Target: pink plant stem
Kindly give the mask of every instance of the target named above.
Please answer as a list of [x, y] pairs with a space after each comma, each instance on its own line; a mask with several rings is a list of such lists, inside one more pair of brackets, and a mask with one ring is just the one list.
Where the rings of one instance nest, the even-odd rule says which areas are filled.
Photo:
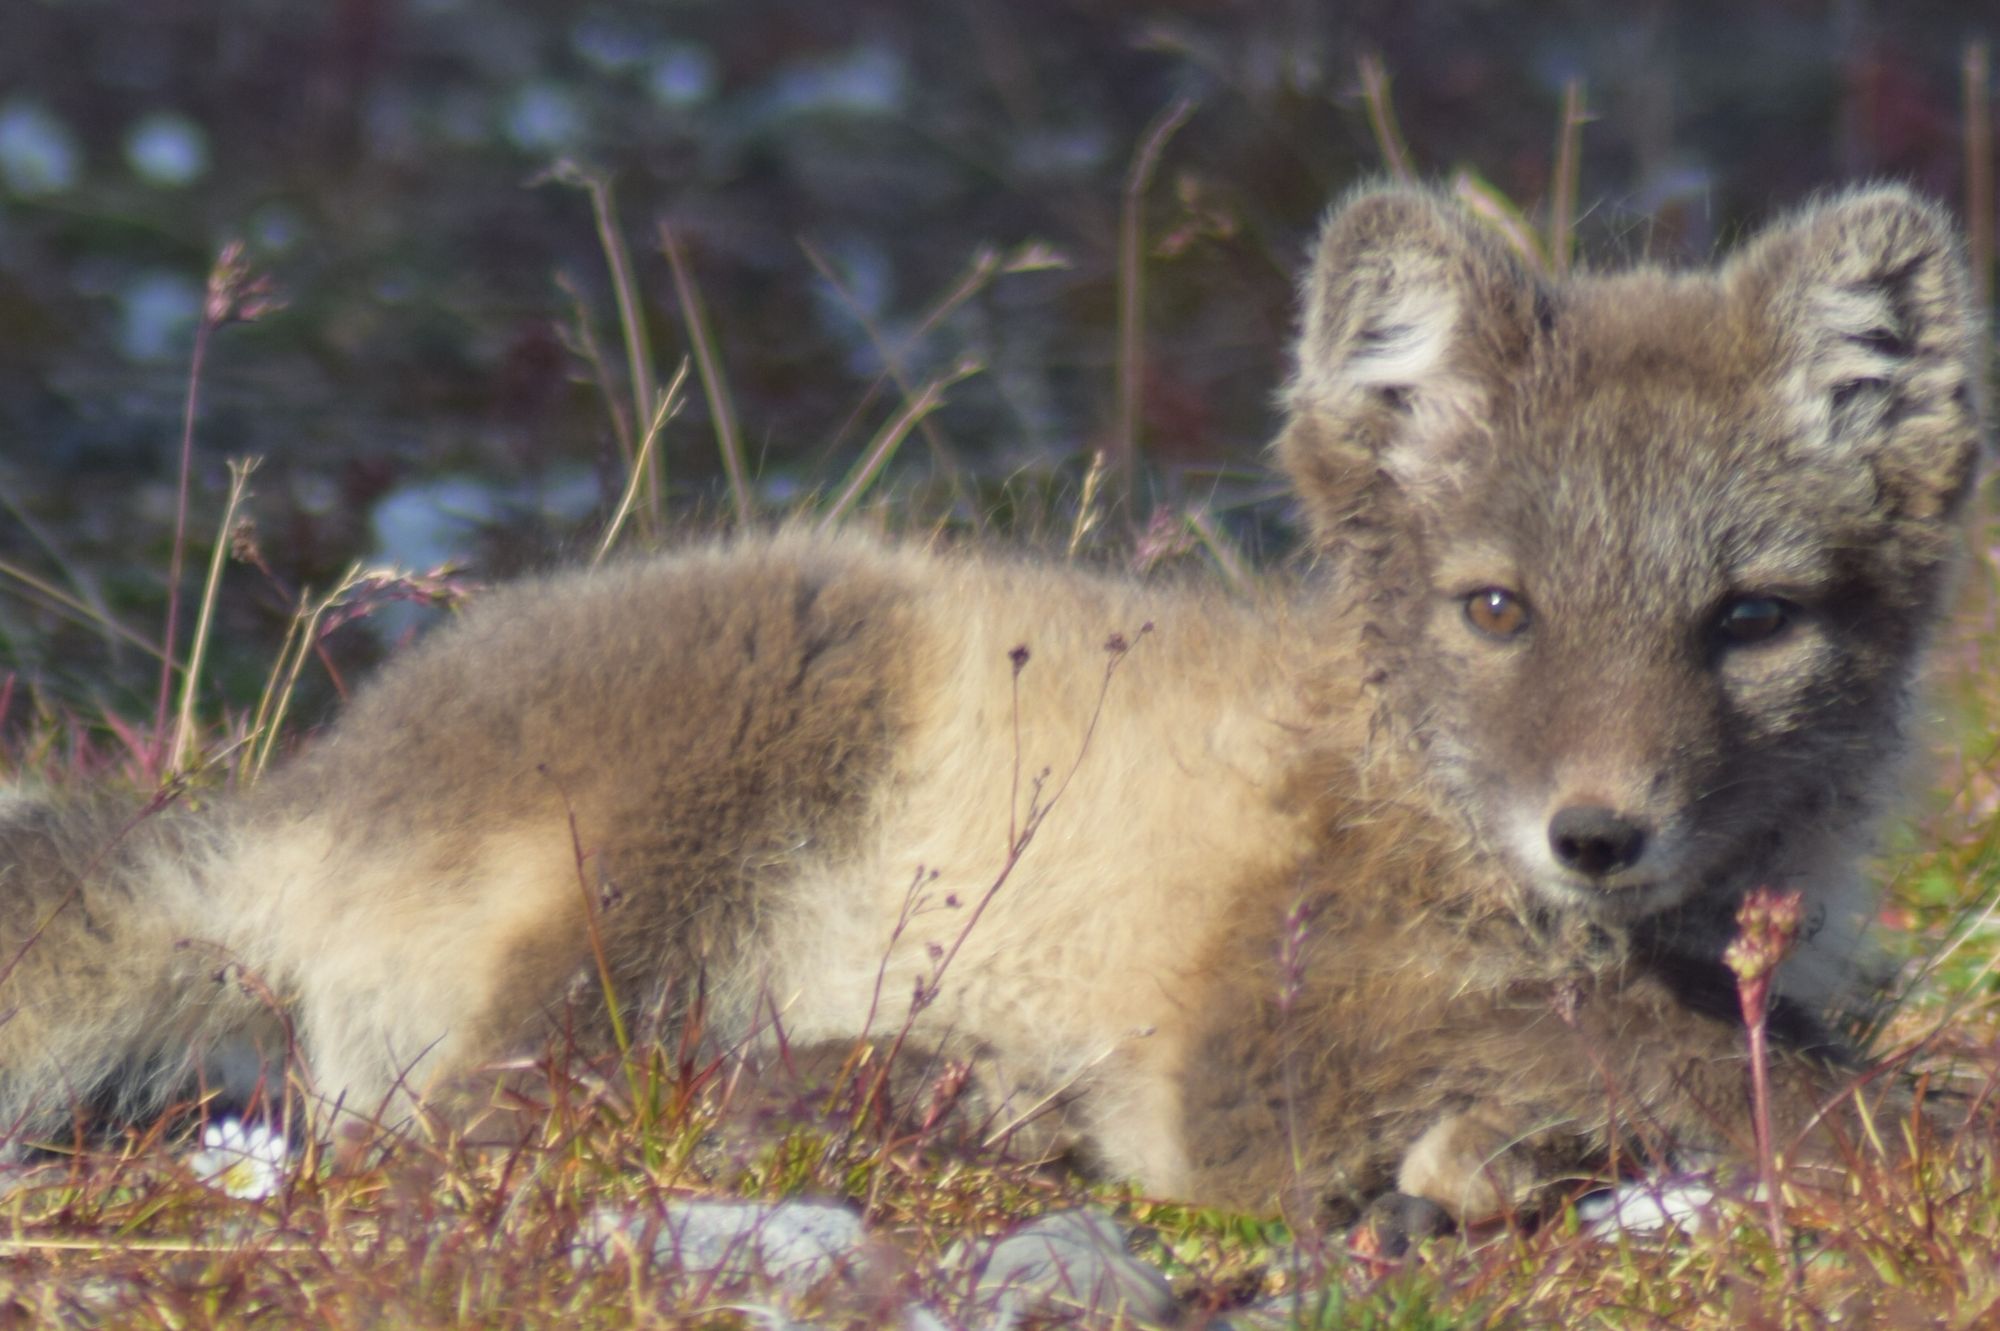
[[1740, 1004], [1749, 1042], [1753, 1123], [1759, 1172], [1771, 1237], [1776, 1251], [1783, 1253], [1785, 1236], [1780, 1188], [1772, 1131], [1767, 1031], [1772, 979], [1776, 970], [1797, 940], [1802, 918], [1801, 893], [1797, 890], [1781, 892], [1763, 886], [1748, 893], [1737, 913], [1738, 933], [1723, 955], [1725, 964], [1735, 973]]
[[1754, 1132], [1760, 1184], [1763, 1190], [1767, 1221], [1774, 1247], [1782, 1252], [1785, 1239], [1771, 1120], [1767, 1037], [1769, 976], [1740, 983], [1739, 994], [1748, 1035]]

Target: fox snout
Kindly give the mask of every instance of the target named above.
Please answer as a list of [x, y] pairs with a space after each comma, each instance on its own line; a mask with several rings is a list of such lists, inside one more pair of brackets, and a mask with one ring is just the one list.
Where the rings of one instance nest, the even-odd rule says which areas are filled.
[[1636, 866], [1645, 852], [1650, 833], [1645, 823], [1598, 803], [1576, 803], [1560, 808], [1548, 822], [1548, 839], [1551, 852], [1560, 866], [1593, 879], [1605, 878]]
[[1686, 838], [1682, 822], [1656, 801], [1622, 800], [1602, 793], [1600, 782], [1558, 790], [1549, 801], [1518, 807], [1510, 840], [1530, 882], [1553, 902], [1579, 908], [1608, 919], [1635, 919], [1669, 907], [1685, 896], [1687, 885]]

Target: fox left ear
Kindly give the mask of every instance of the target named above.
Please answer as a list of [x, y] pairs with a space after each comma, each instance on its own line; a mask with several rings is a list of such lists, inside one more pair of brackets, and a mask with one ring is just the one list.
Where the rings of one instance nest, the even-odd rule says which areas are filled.
[[1748, 317], [1765, 323], [1764, 344], [1774, 348], [1773, 380], [1803, 451], [1829, 458], [1852, 458], [1871, 466], [1890, 503], [1905, 516], [1922, 519], [1943, 517], [1959, 508], [1975, 473], [1981, 436], [1978, 313], [1957, 230], [1943, 209], [1900, 187], [1880, 186], [1842, 194], [1768, 230], [1737, 254], [1725, 271], [1732, 294]]
[[1324, 543], [1333, 543], [1344, 522], [1363, 509], [1378, 474], [1411, 495], [1448, 483], [1485, 444], [1494, 402], [1530, 345], [1535, 326], [1536, 281], [1487, 228], [1444, 195], [1403, 186], [1369, 187], [1352, 195], [1329, 215], [1303, 286], [1301, 327], [1293, 376], [1285, 389], [1286, 424], [1274, 448]]

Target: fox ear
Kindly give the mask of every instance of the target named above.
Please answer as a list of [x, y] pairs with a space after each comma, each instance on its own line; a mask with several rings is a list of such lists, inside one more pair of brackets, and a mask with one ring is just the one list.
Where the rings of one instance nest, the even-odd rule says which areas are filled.
[[1825, 460], [1854, 459], [1871, 466], [1889, 504], [1911, 518], [1935, 518], [1955, 510], [1971, 484], [1980, 442], [1978, 311], [1956, 229], [1942, 209], [1897, 186], [1848, 192], [1773, 227], [1740, 252], [1725, 271], [1733, 296], [1764, 322], [1775, 359], [1773, 380], [1801, 451]]
[[1301, 331], [1293, 373], [1284, 393], [1288, 422], [1275, 447], [1323, 538], [1351, 514], [1377, 472], [1386, 472], [1404, 489], [1419, 492], [1449, 480], [1476, 445], [1504, 365], [1522, 352], [1533, 321], [1535, 283], [1496, 237], [1448, 200], [1410, 188], [1376, 188], [1352, 197], [1329, 216], [1303, 286]]

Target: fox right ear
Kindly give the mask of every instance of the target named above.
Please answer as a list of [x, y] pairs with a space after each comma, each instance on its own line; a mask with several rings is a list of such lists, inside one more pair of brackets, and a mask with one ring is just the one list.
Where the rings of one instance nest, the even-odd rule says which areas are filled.
[[1284, 395], [1289, 420], [1275, 447], [1324, 540], [1352, 513], [1377, 473], [1385, 473], [1413, 493], [1449, 483], [1479, 447], [1493, 387], [1524, 348], [1533, 320], [1536, 283], [1495, 236], [1455, 205], [1429, 192], [1394, 187], [1371, 189], [1352, 197], [1330, 214], [1302, 289], [1302, 324], [1294, 370]]
[[1768, 329], [1764, 339], [1773, 348], [1772, 382], [1778, 387], [1801, 451], [1819, 463], [1858, 459], [1870, 466], [1890, 504], [1913, 517], [1926, 520], [1957, 511], [1970, 488], [1982, 438], [1983, 318], [1956, 226], [1944, 210], [1899, 185], [1879, 185], [1834, 196], [1765, 231], [1741, 251], [1724, 272], [1734, 297]]

